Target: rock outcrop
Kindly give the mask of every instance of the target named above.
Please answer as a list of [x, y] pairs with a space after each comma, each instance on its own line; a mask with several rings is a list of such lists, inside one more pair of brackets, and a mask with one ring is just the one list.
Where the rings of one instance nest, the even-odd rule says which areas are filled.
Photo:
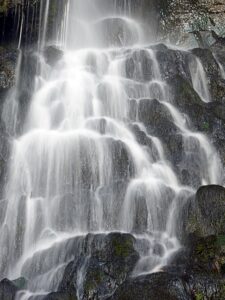
[[188, 46], [195, 44], [203, 47], [207, 47], [218, 41], [219, 37], [225, 37], [225, 27], [224, 23], [225, 13], [225, 2], [221, 0], [169, 0], [161, 7], [162, 23], [162, 31], [165, 37], [167, 36], [173, 42], [181, 44], [185, 44]]
[[213, 185], [209, 186], [202, 186], [197, 192], [195, 198], [190, 205], [189, 210], [188, 216], [188, 220], [186, 226], [186, 231], [189, 233], [195, 233], [202, 237], [206, 237], [212, 235], [225, 235], [225, 188], [221, 186]]

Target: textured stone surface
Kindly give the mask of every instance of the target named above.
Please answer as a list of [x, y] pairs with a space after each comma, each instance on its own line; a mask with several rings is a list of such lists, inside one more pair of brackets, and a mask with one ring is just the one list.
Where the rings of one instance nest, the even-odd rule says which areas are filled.
[[[162, 12], [162, 22], [164, 30], [165, 35], [169, 34], [171, 41], [179, 43], [183, 43], [190, 44], [194, 42], [197, 46], [199, 42], [207, 45], [212, 43], [215, 41], [213, 37], [210, 33], [211, 30], [213, 30], [220, 36], [225, 36], [225, 25], [224, 21], [225, 15], [225, 4], [223, 0], [170, 0], [165, 2], [166, 3]], [[195, 33], [198, 31], [202, 33], [195, 35], [196, 34], [190, 35], [193, 31]]]
[[197, 191], [195, 199], [191, 205], [188, 218], [186, 230], [189, 233], [197, 232], [199, 236], [208, 236], [212, 234], [218, 235], [219, 234], [225, 234], [225, 188], [220, 186], [214, 185], [210, 185], [208, 186], [203, 186]]

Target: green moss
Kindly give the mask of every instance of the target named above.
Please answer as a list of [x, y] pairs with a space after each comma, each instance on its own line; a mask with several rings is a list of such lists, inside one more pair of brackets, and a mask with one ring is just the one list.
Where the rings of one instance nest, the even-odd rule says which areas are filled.
[[14, 285], [19, 289], [22, 290], [27, 288], [27, 280], [25, 278], [21, 277], [13, 281]]
[[220, 295], [220, 299], [225, 299], [225, 286], [224, 284], [221, 288]]
[[202, 127], [202, 129], [207, 131], [208, 129], [209, 131], [209, 123], [207, 122], [203, 122]]
[[195, 256], [199, 258], [197, 259], [201, 262], [206, 263], [215, 258], [215, 257], [219, 250], [219, 248], [217, 244], [217, 238], [214, 236], [208, 237], [204, 239], [199, 239], [195, 249]]
[[202, 293], [198, 292], [195, 294], [195, 300], [204, 300], [204, 295]]
[[125, 257], [129, 255], [131, 251], [132, 246], [133, 248], [133, 243], [131, 239], [127, 239], [121, 243], [121, 241], [119, 240], [114, 239], [113, 242], [113, 246], [115, 253], [116, 256]]
[[217, 242], [218, 246], [225, 246], [225, 235], [218, 235], [217, 238]]
[[88, 291], [95, 290], [97, 286], [99, 286], [102, 282], [103, 281], [105, 276], [104, 272], [100, 271], [102, 270], [96, 269], [98, 270], [93, 270], [89, 275], [87, 281], [85, 283], [85, 290]]
[[0, 13], [6, 13], [8, 8], [8, 1], [6, 0], [0, 0]]

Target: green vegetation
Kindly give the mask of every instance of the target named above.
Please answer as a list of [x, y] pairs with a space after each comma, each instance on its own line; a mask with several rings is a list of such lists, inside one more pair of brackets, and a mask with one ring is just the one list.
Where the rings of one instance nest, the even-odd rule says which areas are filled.
[[127, 238], [125, 242], [121, 243], [121, 241], [116, 239], [113, 240], [113, 246], [115, 253], [116, 256], [125, 257], [129, 255], [133, 246], [133, 243], [131, 238]]
[[204, 300], [204, 295], [202, 293], [198, 292], [195, 294], [195, 300]]
[[6, 0], [0, 0], [0, 13], [6, 13], [8, 8], [8, 1]]
[[209, 130], [209, 123], [207, 122], [203, 122], [202, 127], [203, 130]]

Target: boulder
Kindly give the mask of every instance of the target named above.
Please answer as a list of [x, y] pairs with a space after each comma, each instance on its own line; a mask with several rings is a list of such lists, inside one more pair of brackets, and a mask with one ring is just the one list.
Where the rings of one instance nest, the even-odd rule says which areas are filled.
[[140, 122], [144, 123], [149, 133], [155, 135], [159, 137], [176, 134], [178, 130], [175, 124], [173, 123], [171, 114], [170, 113], [166, 106], [162, 103], [155, 99], [142, 99], [139, 101], [138, 110], [138, 118]]
[[[153, 136], [159, 137], [163, 145], [164, 150], [166, 155], [174, 164], [176, 166], [178, 165], [182, 158], [183, 144], [183, 140], [182, 135], [178, 127], [174, 124], [172, 116], [168, 108], [161, 102], [155, 99], [140, 99], [138, 107], [138, 117], [139, 121], [143, 123], [146, 128], [148, 133]], [[145, 143], [149, 146], [152, 146], [149, 142]]]
[[0, 283], [0, 299], [5, 300], [15, 300], [15, 298], [16, 294], [19, 289], [17, 287], [14, 283], [7, 279], [3, 279]]
[[188, 218], [186, 222], [186, 230], [185, 228], [186, 233], [196, 233], [200, 236], [203, 236], [225, 234], [225, 188], [221, 186], [213, 185], [205, 186], [200, 187], [196, 194], [194, 201], [191, 202], [189, 209], [189, 213]]
[[[66, 267], [62, 281], [59, 287], [59, 291], [66, 291], [71, 293], [77, 290], [81, 299], [85, 300], [92, 299], [103, 299], [113, 294], [117, 287], [123, 283], [130, 275], [138, 260], [139, 256], [134, 247], [135, 240], [130, 234], [111, 233], [107, 235], [87, 235], [82, 253], [82, 255], [76, 258]], [[79, 274], [82, 274], [82, 286], [79, 285]]]
[[54, 46], [49, 46], [44, 49], [44, 56], [45, 58], [47, 63], [52, 67], [61, 59], [63, 55], [63, 51], [62, 51], [58, 48]]
[[156, 50], [156, 57], [159, 64], [160, 70], [161, 75], [163, 80], [168, 80], [174, 77], [175, 76], [182, 76], [183, 78], [191, 80], [191, 76], [189, 68], [189, 63], [192, 58], [192, 54], [186, 51], [176, 50], [167, 48], [163, 48], [161, 44], [157, 45], [159, 46], [152, 48]]

